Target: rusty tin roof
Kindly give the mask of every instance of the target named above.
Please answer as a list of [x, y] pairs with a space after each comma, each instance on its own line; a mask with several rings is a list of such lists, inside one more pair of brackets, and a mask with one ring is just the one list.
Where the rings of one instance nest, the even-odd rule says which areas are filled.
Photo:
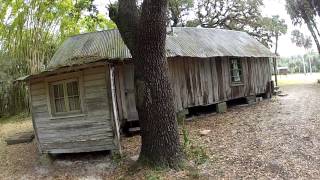
[[[275, 57], [275, 55], [267, 48], [251, 36], [244, 32], [219, 29], [199, 28], [191, 28], [179, 27], [177, 28], [172, 28], [172, 32], [167, 35], [166, 49], [167, 57], [175, 57], [179, 56], [186, 57], [198, 57], [202, 58], [223, 56], [244, 57]], [[105, 30], [107, 31], [102, 31], [77, 35], [69, 38], [61, 45], [54, 55], [48, 66], [48, 70], [66, 66], [77, 65], [103, 60], [122, 60], [131, 58], [130, 52], [122, 40], [122, 39], [118, 30]]]

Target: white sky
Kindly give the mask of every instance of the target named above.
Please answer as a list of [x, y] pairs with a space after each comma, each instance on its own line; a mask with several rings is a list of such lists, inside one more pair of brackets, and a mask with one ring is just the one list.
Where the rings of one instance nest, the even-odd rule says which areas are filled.
[[[262, 12], [264, 16], [268, 16], [270, 17], [273, 15], [279, 15], [281, 19], [285, 19], [285, 20], [288, 25], [288, 31], [286, 35], [280, 37], [279, 42], [279, 47], [278, 51], [280, 55], [286, 57], [296, 55], [301, 55], [306, 53], [306, 52], [303, 48], [299, 48], [294, 45], [291, 41], [291, 33], [294, 29], [298, 29], [306, 35], [312, 36], [311, 35], [306, 26], [306, 25], [301, 26], [301, 27], [297, 26], [293, 26], [290, 17], [287, 13], [285, 7], [285, 0], [264, 0], [264, 8], [262, 8]], [[106, 7], [106, 5], [115, 0], [95, 0], [95, 2], [94, 2], [97, 6], [99, 11], [103, 13], [107, 12]], [[316, 48], [314, 44], [313, 47], [313, 51], [316, 51]], [[274, 51], [274, 48], [272, 48], [272, 51]]]

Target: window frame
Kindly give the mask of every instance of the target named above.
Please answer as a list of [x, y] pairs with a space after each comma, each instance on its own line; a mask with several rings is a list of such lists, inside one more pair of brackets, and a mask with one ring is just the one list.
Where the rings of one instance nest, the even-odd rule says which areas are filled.
[[[83, 82], [82, 77], [83, 77], [81, 72], [73, 72], [75, 73], [61, 74], [58, 78], [57, 76], [46, 78], [47, 97], [49, 113], [50, 114], [52, 119], [59, 118], [76, 116], [83, 115], [85, 108], [84, 110], [83, 99]], [[69, 101], [67, 93], [67, 89], [66, 87], [68, 82], [72, 82], [77, 80], [78, 84], [79, 102], [79, 110], [68, 111], [64, 112], [56, 112], [55, 102], [55, 98], [53, 94], [53, 86], [59, 84], [63, 83], [64, 98], [68, 98], [64, 100], [65, 107], [69, 106]]]
[[[79, 84], [79, 80], [77, 79], [67, 79], [69, 80], [58, 81], [51, 83], [50, 84], [50, 94], [51, 102], [53, 110], [53, 114], [56, 115], [72, 114], [81, 113], [81, 104], [80, 95]], [[70, 105], [70, 103], [68, 93], [67, 84], [72, 82], [77, 82], [78, 84], [78, 88], [79, 104], [79, 109], [77, 110], [71, 110]], [[56, 103], [55, 104], [56, 97], [54, 97], [54, 89], [53, 89], [55, 85], [61, 85], [62, 83], [63, 89], [63, 95], [65, 112], [57, 112]]]
[[[243, 63], [242, 64], [241, 58], [233, 57], [231, 58], [229, 58], [229, 64], [230, 80], [231, 86], [239, 86], [244, 85]], [[233, 81], [233, 80], [235, 76], [233, 76], [233, 72], [238, 70], [239, 74], [240, 81]], [[237, 61], [237, 64], [241, 66], [237, 68], [239, 69], [233, 69], [233, 61]]]

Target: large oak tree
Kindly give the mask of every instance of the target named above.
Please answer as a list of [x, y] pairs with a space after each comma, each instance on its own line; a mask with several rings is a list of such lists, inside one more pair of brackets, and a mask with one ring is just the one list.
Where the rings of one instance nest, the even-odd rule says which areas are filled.
[[175, 114], [173, 96], [168, 74], [168, 65], [166, 57], [165, 45], [166, 39], [167, 7], [168, 0], [144, 0], [140, 9], [138, 8], [136, 0], [120, 0], [117, 4], [109, 7], [109, 13], [110, 17], [118, 26], [120, 33], [132, 56], [135, 69], [135, 82], [137, 109], [142, 132], [141, 131], [142, 141], [141, 150], [139, 160], [150, 164], [151, 165], [175, 167], [179, 165], [182, 159], [182, 151], [179, 140], [178, 127]]

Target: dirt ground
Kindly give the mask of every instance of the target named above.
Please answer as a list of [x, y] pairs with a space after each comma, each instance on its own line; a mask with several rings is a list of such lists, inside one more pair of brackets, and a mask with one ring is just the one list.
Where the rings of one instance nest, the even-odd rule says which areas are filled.
[[[274, 98], [270, 100], [266, 100], [255, 105], [242, 107], [237, 106], [229, 109], [227, 113], [194, 119], [186, 124], [191, 142], [197, 146], [203, 147], [207, 156], [202, 163], [196, 165], [191, 158], [190, 163], [194, 169], [176, 171], [172, 170], [162, 170], [158, 171], [141, 169], [132, 168], [133, 161], [129, 158], [139, 153], [140, 136], [121, 138], [125, 156], [121, 158], [112, 158], [107, 152], [57, 156], [53, 162], [46, 165], [40, 164], [35, 143], [6, 146], [3, 139], [8, 135], [26, 129], [32, 128], [30, 119], [24, 121], [4, 123], [0, 124], [0, 179], [160, 179], [249, 179], [320, 179], [320, 115], [319, 111], [320, 103], [320, 85], [314, 83], [297, 85], [288, 85], [281, 88], [288, 96]], [[199, 135], [201, 130], [212, 130], [209, 134], [203, 136]]]

